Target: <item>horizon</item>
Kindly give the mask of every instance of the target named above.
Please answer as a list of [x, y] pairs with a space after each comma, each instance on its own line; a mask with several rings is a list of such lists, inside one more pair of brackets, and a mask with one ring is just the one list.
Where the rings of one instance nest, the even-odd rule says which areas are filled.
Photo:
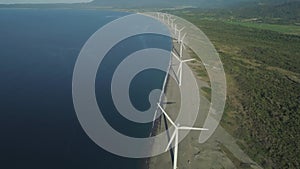
[[94, 1], [92, 0], [0, 0], [0, 4], [48, 4], [52, 3], [50, 4], [57, 3], [86, 3]]

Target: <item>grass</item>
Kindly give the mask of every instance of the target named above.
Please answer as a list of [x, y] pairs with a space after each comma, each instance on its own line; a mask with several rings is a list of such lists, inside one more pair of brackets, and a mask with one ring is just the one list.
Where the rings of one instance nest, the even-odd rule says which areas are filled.
[[273, 24], [259, 23], [251, 22], [233, 21], [226, 21], [226, 23], [238, 25], [247, 27], [251, 28], [267, 30], [275, 31], [280, 33], [296, 35], [300, 35], [300, 26], [292, 25], [283, 25]]

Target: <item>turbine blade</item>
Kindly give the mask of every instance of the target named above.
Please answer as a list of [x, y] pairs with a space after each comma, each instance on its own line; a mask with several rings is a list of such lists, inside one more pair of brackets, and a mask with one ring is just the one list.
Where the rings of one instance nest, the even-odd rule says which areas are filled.
[[182, 41], [183, 48], [186, 49], [186, 47]]
[[153, 123], [155, 121], [157, 114], [158, 109], [156, 109], [153, 119]]
[[179, 86], [181, 86], [182, 82], [182, 75], [183, 67], [182, 66], [183, 62], [181, 62], [180, 69], [180, 81]]
[[188, 60], [184, 60], [181, 62], [186, 63], [184, 62], [194, 61], [196, 59], [186, 59]]
[[183, 126], [182, 126], [183, 127], [179, 127], [179, 129], [184, 130], [195, 130], [202, 131], [206, 131], [209, 129], [203, 128], [187, 127]]
[[181, 59], [173, 52], [171, 52], [174, 57], [179, 61], [181, 61]]
[[181, 38], [181, 42], [182, 44], [185, 37], [186, 37], [187, 33], [184, 33], [183, 37]]
[[176, 75], [176, 76], [180, 78], [180, 72], [182, 69], [182, 62], [180, 62]]
[[166, 117], [172, 125], [176, 128], [177, 126], [175, 124], [168, 115], [165, 111], [158, 102], [157, 104], [158, 106]]
[[171, 145], [173, 140], [174, 140], [176, 133], [177, 132], [179, 131], [176, 131], [176, 128], [172, 135], [168, 144], [165, 150], [166, 152]]
[[183, 56], [183, 44], [181, 42], [180, 47], [180, 58], [184, 57]]

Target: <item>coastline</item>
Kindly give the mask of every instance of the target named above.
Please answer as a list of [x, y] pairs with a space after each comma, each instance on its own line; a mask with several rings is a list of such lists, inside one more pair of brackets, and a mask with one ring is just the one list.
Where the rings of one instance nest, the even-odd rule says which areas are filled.
[[[260, 169], [261, 167], [251, 159], [243, 151], [236, 142], [236, 139], [229, 134], [221, 125], [219, 125], [213, 135], [205, 143], [201, 144], [197, 141], [200, 133], [196, 131], [192, 131], [178, 144], [178, 163], [177, 167], [180, 169], [190, 169], [205, 168], [224, 169], [241, 168], [250, 169], [248, 168]], [[200, 106], [197, 119], [196, 118], [195, 127], [200, 127], [204, 124], [210, 105], [209, 98], [200, 90], [204, 87], [210, 87], [209, 83], [205, 77], [203, 78], [198, 75], [194, 70], [194, 67], [201, 66], [201, 62], [199, 60], [187, 64], [185, 68], [189, 67], [193, 73], [197, 80], [200, 92]], [[169, 116], [175, 120], [180, 109], [180, 91], [177, 82], [169, 75], [167, 80], [165, 94], [170, 104], [166, 104], [165, 110], [169, 113]], [[149, 158], [146, 161], [147, 169], [172, 169], [172, 151], [169, 151], [157, 156]], [[170, 124], [169, 125], [163, 115], [158, 119], [157, 119], [153, 128], [153, 134], [158, 134], [166, 130]], [[184, 56], [188, 58], [192, 58], [188, 51], [184, 51]], [[173, 44], [176, 50], [177, 44]], [[173, 61], [177, 62], [172, 56]]]

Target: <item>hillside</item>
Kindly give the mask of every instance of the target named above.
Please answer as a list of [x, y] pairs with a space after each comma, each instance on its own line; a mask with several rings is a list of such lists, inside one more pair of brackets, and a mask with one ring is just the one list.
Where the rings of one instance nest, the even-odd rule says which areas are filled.
[[[277, 25], [296, 22], [291, 19], [295, 11], [299, 11], [298, 2], [294, 2], [273, 3], [265, 4], [263, 8], [256, 8], [263, 12], [258, 14], [251, 11], [259, 4], [254, 4], [242, 7], [248, 10], [252, 13], [244, 13], [242, 8], [221, 9], [211, 10], [191, 9], [172, 11], [168, 11], [190, 21], [202, 29], [213, 43], [217, 49], [224, 64], [228, 86], [227, 104], [221, 125], [235, 137], [237, 142], [247, 154], [264, 168], [299, 168], [300, 163], [299, 158], [300, 150], [298, 149], [300, 136], [298, 131], [299, 127], [300, 113], [300, 104], [299, 100], [300, 82], [300, 53], [299, 49], [300, 41], [300, 36], [281, 29], [291, 26], [299, 31], [300, 26], [292, 25]], [[274, 18], [267, 18], [272, 11], [282, 18], [277, 19], [278, 24], [265, 24], [260, 22], [270, 21], [274, 21]], [[260, 21], [250, 19], [256, 16], [262, 17]], [[278, 13], [287, 9], [293, 9], [291, 13], [286, 12]], [[272, 25], [272, 29], [266, 27]]]
[[186, 8], [208, 10], [211, 12], [215, 12], [215, 10], [223, 10], [222, 15], [227, 16], [231, 14], [242, 17], [259, 17], [263, 16], [272, 17], [281, 17], [289, 19], [292, 19], [291, 15], [293, 15], [294, 20], [298, 20], [299, 16], [299, 9], [298, 11], [300, 0], [183, 0], [141, 0], [95, 0], [89, 3], [63, 4], [14, 4], [6, 5], [0, 4], [0, 8], [13, 8], [17, 7], [24, 8], [104, 8], [127, 9], [146, 9], [173, 8]]
[[271, 0], [263, 2], [257, 3], [249, 7], [250, 6], [243, 6], [236, 8], [234, 8], [230, 9], [231, 14], [236, 16], [240, 18], [257, 18], [257, 20], [261, 22], [276, 23], [283, 23], [287, 24], [292, 23], [300, 23], [300, 2], [299, 0], [295, 1], [283, 1], [279, 2], [275, 0], [271, 1], [269, 1]]
[[156, 7], [164, 8], [171, 7], [189, 7], [210, 8], [218, 8], [231, 6], [238, 3], [252, 1], [250, 0], [183, 0], [150, 0], [152, 1], [146, 0], [94, 0], [91, 4], [95, 6], [104, 6], [125, 7], [130, 7], [134, 8], [139, 7], [145, 8]]
[[199, 18], [203, 18], [217, 20], [228, 21], [233, 22], [238, 21], [252, 23], [264, 23], [273, 24], [296, 25], [300, 25], [300, 0], [294, 1], [283, 1], [279, 2], [276, 0], [267, 0], [263, 2], [250, 2], [238, 3], [229, 7], [223, 8], [210, 9], [196, 8], [187, 8], [184, 12], [192, 17]]

